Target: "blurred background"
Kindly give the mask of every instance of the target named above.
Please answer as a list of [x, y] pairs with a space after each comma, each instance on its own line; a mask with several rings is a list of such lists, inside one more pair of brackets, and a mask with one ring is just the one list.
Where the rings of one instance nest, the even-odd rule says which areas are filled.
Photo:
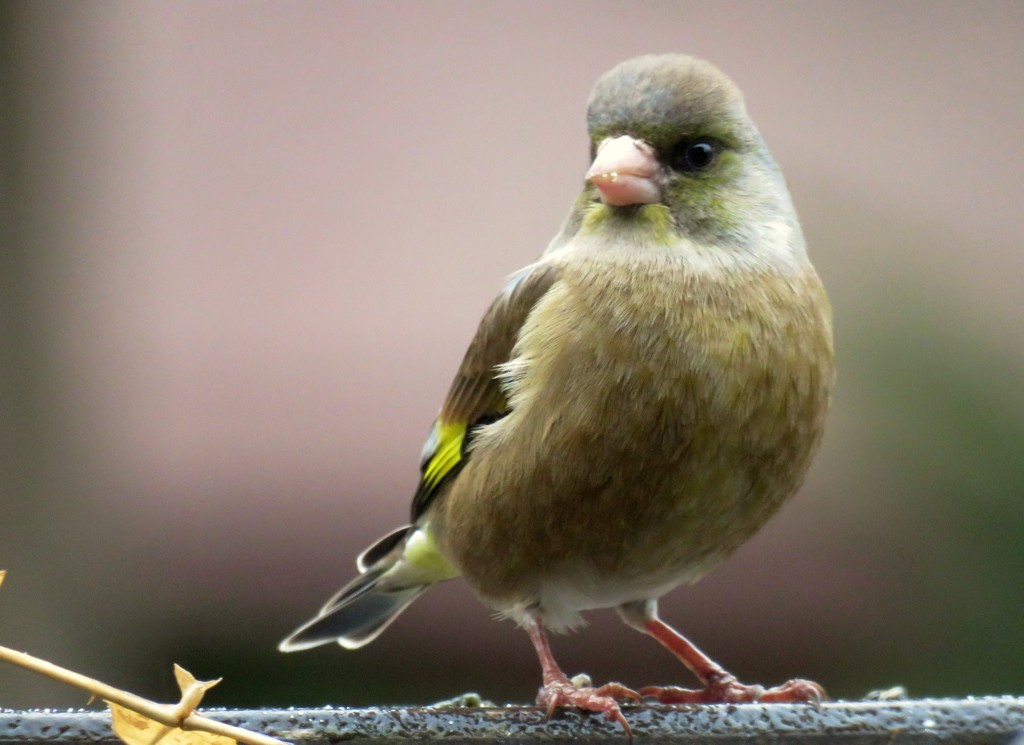
[[[711, 59], [735, 79], [789, 181], [814, 258], [834, 304], [840, 377], [825, 443], [802, 492], [756, 539], [695, 587], [678, 589], [663, 601], [663, 615], [742, 678], [773, 684], [797, 675], [818, 680], [837, 698], [903, 683], [913, 696], [1024, 693], [1024, 322], [1021, 210], [1024, 205], [1024, 5], [1018, 2], [649, 2], [474, 3], [33, 2], [0, 5], [0, 227], [0, 566], [10, 572], [0, 595], [0, 641], [152, 698], [175, 698], [171, 662], [226, 681], [207, 698], [209, 706], [423, 704], [471, 690], [502, 703], [532, 701], [541, 673], [525, 634], [490, 615], [457, 581], [430, 592], [370, 648], [279, 655], [275, 644], [353, 575], [356, 552], [406, 518], [423, 439], [476, 323], [506, 275], [534, 258], [559, 226], [587, 167], [583, 108], [595, 77], [622, 59], [652, 51], [684, 51]], [[552, 641], [564, 668], [633, 685], [692, 682], [676, 660], [605, 612], [593, 614], [590, 629]], [[80, 706], [86, 696], [21, 670], [1, 667], [0, 707]]]

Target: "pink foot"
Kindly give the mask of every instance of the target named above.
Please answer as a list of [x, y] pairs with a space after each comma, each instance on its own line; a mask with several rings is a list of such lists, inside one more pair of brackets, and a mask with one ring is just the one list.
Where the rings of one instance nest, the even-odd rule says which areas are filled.
[[574, 707], [590, 712], [602, 714], [606, 719], [620, 723], [631, 738], [631, 730], [619, 706], [619, 701], [639, 701], [641, 697], [638, 693], [618, 683], [610, 683], [598, 688], [590, 687], [578, 687], [568, 680], [548, 682], [538, 691], [537, 704], [545, 708], [547, 717], [552, 717], [559, 708]]
[[670, 704], [695, 703], [735, 703], [752, 702], [775, 703], [807, 703], [818, 706], [827, 696], [823, 688], [815, 682], [799, 679], [791, 680], [779, 686], [767, 689], [759, 685], [746, 685], [739, 683], [735, 677], [727, 673], [710, 680], [704, 689], [698, 690], [655, 686], [642, 688], [639, 692], [642, 696], [655, 698], [659, 703]]

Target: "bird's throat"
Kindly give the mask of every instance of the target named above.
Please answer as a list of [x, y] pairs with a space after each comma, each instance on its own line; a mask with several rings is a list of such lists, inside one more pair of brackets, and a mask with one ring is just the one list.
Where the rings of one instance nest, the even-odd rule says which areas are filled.
[[600, 231], [605, 235], [617, 233], [627, 233], [635, 240], [654, 244], [667, 245], [678, 239], [669, 209], [663, 204], [648, 204], [623, 207], [610, 206], [601, 202], [594, 202], [586, 208], [580, 229], [581, 234]]

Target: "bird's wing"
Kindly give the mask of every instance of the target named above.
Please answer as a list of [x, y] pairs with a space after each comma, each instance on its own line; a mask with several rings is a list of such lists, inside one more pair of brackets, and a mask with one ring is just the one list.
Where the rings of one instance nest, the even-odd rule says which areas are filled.
[[421, 479], [412, 504], [412, 521], [416, 521], [439, 494], [441, 487], [458, 473], [468, 457], [468, 448], [475, 429], [495, 421], [509, 412], [509, 406], [497, 374], [497, 367], [509, 360], [520, 331], [530, 312], [558, 279], [558, 266], [538, 261], [513, 275], [485, 314], [466, 353], [424, 447], [421, 465]]

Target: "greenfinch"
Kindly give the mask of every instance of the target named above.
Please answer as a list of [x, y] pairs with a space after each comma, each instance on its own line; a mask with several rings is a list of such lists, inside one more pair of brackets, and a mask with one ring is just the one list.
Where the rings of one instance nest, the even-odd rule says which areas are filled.
[[[591, 156], [583, 187], [561, 229], [538, 260], [511, 276], [484, 315], [426, 441], [409, 523], [366, 549], [356, 561], [360, 574], [279, 645], [284, 652], [335, 642], [351, 650], [374, 640], [413, 600], [435, 583], [462, 576], [483, 602], [527, 631], [541, 662], [543, 681], [537, 700], [550, 714], [563, 706], [598, 712], [628, 727], [618, 704], [648, 696], [662, 702], [818, 701], [824, 690], [811, 681], [793, 680], [771, 689], [742, 684], [657, 616], [657, 598], [683, 583], [693, 583], [753, 535], [799, 487], [821, 439], [834, 379], [831, 311], [824, 289], [806, 254], [805, 242], [783, 177], [752, 121], [737, 87], [713, 65], [689, 56], [670, 54], [636, 58], [620, 64], [598, 79], [586, 109]], [[698, 689], [576, 685], [558, 668], [545, 635], [580, 626], [582, 611], [614, 607], [627, 624], [653, 637], [681, 660], [701, 682]]]

